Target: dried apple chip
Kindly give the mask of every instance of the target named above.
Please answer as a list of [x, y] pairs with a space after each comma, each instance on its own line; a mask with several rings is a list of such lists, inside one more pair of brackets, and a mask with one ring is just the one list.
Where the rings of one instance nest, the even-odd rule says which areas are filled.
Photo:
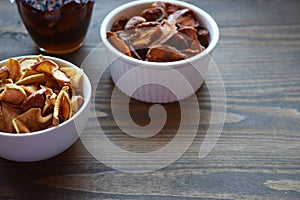
[[[189, 58], [202, 52], [209, 44], [210, 39], [209, 32], [197, 18], [192, 9], [182, 7], [170, 2], [159, 2], [159, 1], [151, 4], [149, 8], [142, 10], [140, 14], [134, 16], [129, 19], [122, 17], [116, 20], [111, 30], [106, 33], [107, 38], [112, 45], [118, 50], [123, 53], [137, 59], [155, 62], [167, 62], [180, 60]], [[159, 52], [163, 52], [163, 56], [158, 55]], [[164, 56], [171, 56], [171, 58], [164, 58]], [[162, 45], [161, 47], [157, 48], [157, 45]], [[122, 26], [120, 23], [122, 20]]]
[[44, 88], [41, 89], [33, 93], [24, 99], [24, 100], [21, 106], [23, 112], [25, 112], [31, 108], [38, 108], [43, 109], [43, 108], [45, 104], [45, 95], [46, 89]]
[[64, 67], [64, 68], [59, 69], [64, 73], [70, 78], [71, 84], [73, 87], [78, 88], [79, 88], [81, 80], [82, 80], [83, 74], [83, 70], [81, 69], [76, 69], [68, 67]]
[[19, 85], [26, 85], [37, 84], [41, 84], [45, 82], [46, 80], [45, 81], [45, 77], [44, 73], [39, 73], [41, 74], [36, 74], [28, 76], [22, 79], [21, 79], [14, 84]]
[[4, 66], [0, 68], [0, 80], [7, 79], [9, 76], [9, 71], [7, 67]]
[[14, 118], [21, 113], [21, 109], [15, 106], [3, 102], [1, 103], [0, 101], [0, 131], [5, 132], [14, 132], [14, 129], [12, 123], [12, 119]]
[[27, 86], [22, 85], [21, 86], [25, 91], [27, 95], [30, 95], [38, 90], [39, 90], [39, 86], [37, 85], [25, 85]]
[[69, 96], [67, 92], [69, 88], [70, 87], [66, 86], [62, 88], [62, 89], [59, 93], [56, 100], [54, 108], [53, 117], [53, 125], [56, 126], [60, 123], [60, 119], [63, 121], [65, 121], [70, 118], [72, 114], [72, 110], [71, 103]]
[[181, 60], [186, 58], [186, 55], [183, 54], [179, 51], [173, 47], [166, 45], [157, 45], [150, 48], [147, 54], [147, 59], [148, 61], [157, 62], [169, 62]]
[[[44, 117], [41, 113], [41, 109], [39, 108], [32, 108], [22, 114], [15, 117], [18, 120], [22, 122], [22, 124], [20, 123], [16, 123], [12, 125], [16, 126], [18, 126], [17, 127], [13, 127], [17, 130], [24, 130], [25, 128], [23, 127], [18, 127], [20, 125], [26, 125], [26, 128], [31, 132], [38, 131], [47, 128], [52, 122], [52, 114], [50, 114]], [[16, 122], [16, 120], [14, 119], [12, 120]]]
[[3, 64], [3, 66], [7, 67], [9, 71], [9, 78], [13, 80], [13, 82], [14, 82], [18, 81], [21, 77], [22, 76], [21, 67], [18, 61], [19, 60], [16, 60], [12, 58], [10, 59]]
[[27, 68], [23, 70], [23, 74], [21, 78], [22, 79], [23, 79], [29, 76], [37, 74], [41, 74], [42, 73], [35, 70], [36, 69]]
[[58, 82], [59, 86], [62, 87], [70, 84], [70, 79], [61, 71], [59, 70], [55, 70], [57, 71], [54, 71], [52, 75], [54, 79]]
[[28, 127], [20, 120], [18, 118], [14, 118], [13, 120], [12, 118], [12, 123], [14, 128], [17, 134], [18, 133], [30, 133], [30, 131]]
[[5, 103], [10, 103], [15, 105], [19, 105], [26, 97], [26, 93], [24, 89], [21, 87], [17, 85], [13, 84], [6, 84], [4, 89], [3, 92], [0, 93], [0, 101], [7, 102]]
[[80, 95], [76, 96], [72, 96], [71, 100], [72, 112], [74, 114], [78, 111], [84, 102], [84, 98]]
[[107, 32], [107, 37], [110, 42], [111, 42], [114, 47], [126, 55], [132, 57], [129, 47], [127, 45], [124, 40], [120, 39], [116, 33], [114, 32]]
[[[10, 59], [0, 67], [0, 131], [14, 133], [24, 133], [37, 131], [55, 126], [67, 120], [76, 112], [80, 109], [84, 100], [78, 93], [83, 73], [83, 69], [76, 69], [69, 67], [62, 67], [52, 60], [46, 59], [41, 55], [36, 57], [21, 59]], [[73, 106], [70, 99], [73, 98]]]
[[22, 71], [32, 68], [30, 67], [33, 66], [42, 61], [38, 58], [25, 58], [20, 60], [19, 61], [21, 68]]
[[32, 66], [32, 69], [35, 69], [36, 71], [46, 73], [51, 74], [55, 71], [59, 69], [59, 67], [54, 61], [50, 60], [45, 60], [41, 62], [34, 66]]
[[34, 69], [39, 72], [41, 72], [46, 73], [50, 75], [56, 80], [60, 87], [65, 86], [63, 85], [67, 85], [70, 83], [70, 79], [61, 71], [59, 70], [59, 66], [53, 61], [49, 60], [45, 60], [41, 62], [32, 69]]
[[6, 84], [13, 84], [13, 81], [10, 79], [2, 79], [4, 80], [0, 80], [0, 95], [6, 86]]

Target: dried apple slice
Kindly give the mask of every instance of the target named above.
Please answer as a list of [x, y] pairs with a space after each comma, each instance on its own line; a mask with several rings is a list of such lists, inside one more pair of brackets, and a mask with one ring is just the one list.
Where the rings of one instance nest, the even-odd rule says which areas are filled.
[[27, 95], [30, 95], [38, 90], [39, 90], [39, 86], [37, 85], [29, 85], [23, 86], [25, 85], [20, 85], [25, 91]]
[[13, 82], [14, 82], [18, 81], [21, 77], [22, 76], [21, 67], [18, 61], [19, 60], [16, 60], [12, 58], [8, 60], [2, 65], [8, 68], [9, 72], [9, 78], [13, 80]]
[[[51, 125], [52, 121], [52, 113], [44, 117], [41, 114], [41, 109], [39, 108], [32, 108], [22, 114], [15, 117], [12, 121], [16, 122], [16, 120], [17, 119], [18, 120], [22, 122], [22, 124], [20, 123], [14, 123], [15, 129], [16, 130], [22, 130], [26, 129], [27, 128], [31, 132], [38, 131], [44, 129], [50, 125]], [[26, 124], [26, 128], [24, 127], [18, 127], [20, 125], [24, 124], [23, 125], [25, 126]]]
[[128, 56], [132, 57], [130, 50], [126, 43], [125, 44], [124, 40], [120, 39], [115, 32], [107, 32], [106, 34], [108, 39], [113, 46], [121, 52]]
[[5, 103], [10, 103], [15, 105], [19, 105], [26, 97], [26, 93], [24, 89], [20, 86], [13, 84], [6, 84], [4, 89], [3, 92], [0, 93], [0, 101], [7, 102]]
[[28, 68], [23, 70], [23, 74], [21, 78], [22, 79], [23, 79], [29, 76], [37, 74], [41, 74], [42, 73], [37, 71], [34, 69]]
[[152, 43], [160, 37], [163, 33], [161, 26], [158, 22], [146, 22], [144, 23], [138, 24], [136, 29], [136, 33], [134, 34], [130, 37], [130, 41], [132, 42], [132, 46], [137, 50], [138, 49], [148, 48]]
[[166, 18], [167, 18], [167, 14], [163, 8], [161, 7], [151, 7], [142, 11], [141, 16], [147, 20], [145, 21], [157, 21], [159, 22]]
[[27, 58], [21, 59], [19, 60], [20, 66], [22, 71], [24, 71], [31, 68], [31, 66], [33, 66], [40, 62], [41, 61], [37, 58], [31, 57], [33, 58]]
[[150, 48], [147, 54], [147, 59], [148, 61], [157, 62], [169, 62], [176, 61], [180, 60], [185, 59], [186, 55], [182, 54], [180, 51], [173, 47], [166, 45], [157, 45]]
[[70, 78], [71, 82], [70, 86], [71, 88], [72, 96], [76, 95], [74, 90], [77, 90], [80, 86], [81, 81], [83, 76], [83, 70], [81, 69], [77, 69], [69, 67], [64, 67], [59, 69], [63, 72]]
[[24, 85], [37, 84], [41, 84], [46, 82], [44, 73], [41, 73], [37, 74], [31, 75], [21, 79], [14, 84], [18, 85]]
[[84, 98], [80, 95], [76, 96], [72, 96], [71, 100], [72, 112], [74, 115], [77, 111], [78, 113], [78, 111], [83, 104], [84, 102]]
[[45, 104], [45, 97], [46, 89], [44, 88], [41, 89], [33, 93], [24, 99], [24, 100], [21, 106], [23, 112], [25, 112], [31, 108], [40, 108], [42, 110]]
[[170, 22], [176, 22], [177, 26], [182, 27], [192, 27], [197, 28], [199, 25], [199, 23], [195, 17], [192, 10], [190, 9], [180, 9], [182, 10], [177, 10], [177, 11], [169, 15], [167, 20]]
[[69, 87], [68, 86], [64, 86], [58, 95], [55, 103], [53, 115], [53, 125], [56, 126], [60, 123], [60, 119], [63, 121], [65, 121], [70, 118], [72, 114], [72, 110], [71, 103], [69, 96], [67, 92], [69, 89]]
[[135, 29], [137, 25], [142, 23], [146, 22], [146, 19], [140, 16], [135, 16], [133, 17], [127, 21], [127, 22], [124, 28], [125, 31], [128, 31], [132, 29]]
[[70, 84], [70, 80], [66, 75], [66, 74], [59, 70], [55, 70], [57, 71], [54, 71], [52, 75], [54, 79], [58, 82], [59, 86], [62, 87]]
[[13, 118], [15, 119], [12, 119], [12, 124], [17, 134], [18, 133], [30, 133], [30, 131], [26, 125], [21, 121], [17, 118]]
[[14, 132], [14, 129], [12, 123], [12, 119], [14, 118], [21, 113], [21, 109], [18, 107], [4, 103], [5, 102], [0, 102], [0, 131], [5, 132]]
[[111, 32], [115, 32], [119, 31], [124, 30], [124, 28], [128, 20], [128, 18], [124, 17], [120, 17], [120, 18], [116, 20], [113, 24], [111, 30], [113, 31]]
[[9, 71], [7, 67], [4, 66], [0, 68], [0, 80], [7, 79], [9, 76]]
[[13, 81], [10, 79], [4, 79], [0, 81], [0, 95], [5, 88], [7, 83], [8, 84], [13, 84]]
[[34, 66], [32, 66], [32, 69], [35, 69], [37, 71], [46, 73], [51, 74], [55, 71], [59, 69], [59, 67], [54, 61], [50, 60], [45, 60], [41, 62]]

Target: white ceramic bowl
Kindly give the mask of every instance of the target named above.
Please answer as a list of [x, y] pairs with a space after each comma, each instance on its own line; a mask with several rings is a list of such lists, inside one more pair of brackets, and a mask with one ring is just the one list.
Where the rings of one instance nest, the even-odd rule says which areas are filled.
[[181, 1], [159, 0], [162, 2], [170, 2], [185, 8], [189, 8], [193, 10], [196, 17], [200, 22], [204, 26], [207, 28], [210, 34], [210, 42], [208, 47], [201, 53], [190, 58], [183, 60], [171, 62], [151, 62], [139, 60], [125, 55], [113, 47], [107, 39], [106, 36], [106, 32], [111, 30], [112, 24], [119, 18], [124, 16], [128, 18], [141, 13], [141, 11], [147, 8], [156, 1], [150, 0], [144, 0], [142, 1], [133, 1], [123, 5], [113, 10], [106, 16], [101, 25], [100, 31], [100, 35], [104, 45], [110, 65], [110, 71], [112, 79], [118, 88], [127, 95], [138, 100], [154, 103], [164, 103], [171, 102], [183, 99], [191, 95], [200, 88], [204, 80], [209, 64], [211, 55], [213, 50], [217, 44], [219, 39], [219, 30], [217, 24], [211, 16], [201, 9], [193, 5]]
[[[86, 124], [88, 119], [90, 109], [91, 91], [91, 85], [88, 78], [84, 73], [81, 83], [80, 87], [80, 91], [83, 96], [85, 100], [84, 103], [77, 113], [69, 119], [55, 127], [35, 132], [23, 134], [16, 134], [0, 132], [0, 157], [8, 160], [24, 162], [28, 162], [39, 161], [47, 159], [57, 155], [64, 151], [68, 148], [78, 139]], [[45, 58], [50, 59], [62, 66], [70, 67], [78, 69], [76, 65], [61, 59], [47, 56], [44, 56]], [[36, 57], [36, 55], [30, 55], [26, 56], [15, 57], [16, 59], [30, 57]], [[0, 66], [6, 61], [0, 61]]]

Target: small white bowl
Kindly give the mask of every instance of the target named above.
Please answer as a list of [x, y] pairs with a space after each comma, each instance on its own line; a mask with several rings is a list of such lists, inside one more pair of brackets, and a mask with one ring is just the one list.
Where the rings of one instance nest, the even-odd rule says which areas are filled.
[[123, 17], [129, 18], [133, 16], [141, 13], [141, 11], [147, 8], [153, 3], [158, 1], [148, 0], [141, 1], [133, 1], [123, 5], [113, 10], [106, 16], [101, 25], [100, 30], [100, 36], [106, 49], [107, 56], [110, 64], [110, 71], [112, 79], [118, 88], [128, 96], [141, 101], [156, 103], [166, 103], [181, 100], [193, 94], [199, 89], [203, 82], [209, 65], [211, 55], [219, 39], [219, 30], [217, 24], [211, 16], [201, 9], [193, 5], [181, 1], [161, 0], [159, 2], [170, 2], [179, 6], [192, 9], [196, 17], [201, 24], [208, 29], [210, 36], [209, 46], [199, 54], [184, 60], [169, 62], [151, 62], [139, 60], [125, 55], [113, 47], [106, 37], [106, 32], [111, 30], [112, 25], [118, 18]]
[[[84, 103], [76, 114], [74, 114], [71, 118], [55, 127], [50, 128], [43, 130], [30, 133], [22, 134], [17, 134], [0, 132], [0, 157], [11, 161], [28, 162], [39, 161], [47, 159], [57, 155], [64, 151], [72, 145], [79, 137], [81, 133], [84, 129], [88, 119], [90, 108], [91, 95], [91, 91], [92, 91], [90, 82], [86, 74], [83, 74], [83, 78], [79, 89], [84, 98]], [[48, 56], [44, 56], [44, 58], [50, 59], [57, 63], [61, 66], [74, 68], [78, 69], [77, 66], [67, 61], [57, 58]], [[36, 55], [30, 55], [26, 56], [14, 57], [17, 59], [32, 57], [36, 57]], [[4, 60], [0, 62], [0, 66], [6, 61]]]

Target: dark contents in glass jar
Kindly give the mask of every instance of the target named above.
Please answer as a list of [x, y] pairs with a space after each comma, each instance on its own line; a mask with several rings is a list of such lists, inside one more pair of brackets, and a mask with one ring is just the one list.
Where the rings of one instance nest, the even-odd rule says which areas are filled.
[[76, 48], [81, 45], [85, 37], [89, 24], [91, 17], [94, 2], [90, 1], [78, 3], [78, 2], [72, 1], [56, 9], [43, 11], [36, 8], [32, 6], [23, 0], [16, 0], [19, 12], [22, 19], [27, 30], [30, 34], [35, 43], [42, 49], [50, 51], [66, 51], [73, 48]]

